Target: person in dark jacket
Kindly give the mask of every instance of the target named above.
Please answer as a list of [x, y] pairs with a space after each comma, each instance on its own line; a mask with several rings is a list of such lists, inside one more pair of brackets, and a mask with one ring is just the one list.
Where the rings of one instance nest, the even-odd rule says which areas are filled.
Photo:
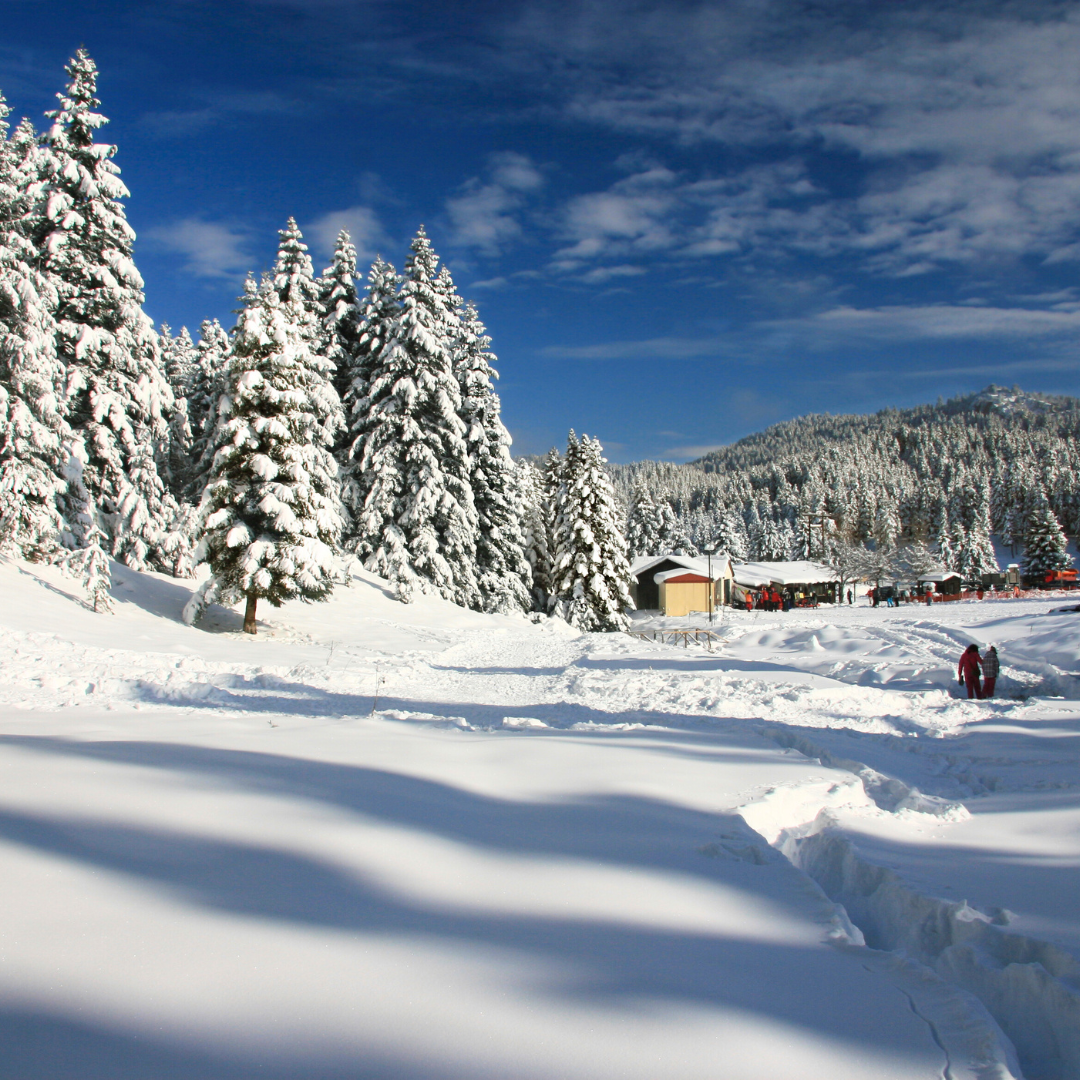
[[999, 659], [995, 646], [990, 646], [987, 653], [981, 658], [981, 664], [983, 677], [982, 698], [988, 699], [993, 697], [996, 682], [1000, 669]]
[[981, 659], [976, 644], [970, 644], [961, 656], [958, 667], [958, 678], [961, 683], [966, 685], [968, 698], [981, 699], [983, 695], [980, 684], [980, 669]]

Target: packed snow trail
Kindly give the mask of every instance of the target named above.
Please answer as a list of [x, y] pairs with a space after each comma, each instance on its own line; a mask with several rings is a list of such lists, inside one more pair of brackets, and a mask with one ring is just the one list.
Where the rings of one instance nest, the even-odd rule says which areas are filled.
[[[1019, 1077], [1014, 1042], [1029, 1080], [1070, 1075], [1068, 1036], [1047, 1042], [1029, 1010], [1068, 1019], [1077, 946], [1077, 711], [1068, 701], [959, 701], [946, 670], [922, 685], [950, 641], [965, 642], [987, 611], [946, 612], [951, 624], [873, 622], [877, 612], [839, 612], [831, 631], [821, 611], [763, 628], [752, 616], [725, 626], [731, 642], [718, 654], [468, 612], [428, 599], [403, 608], [366, 575], [328, 604], [272, 611], [253, 642], [218, 608], [201, 631], [176, 621], [189, 586], [118, 569], [116, 616], [93, 616], [48, 569], [0, 564], [9, 604], [1, 620], [0, 856], [5, 866], [2, 989], [18, 1076], [59, 1075], [77, 1059], [86, 1075], [226, 1077], [279, 1076], [656, 1076], [774, 1077]], [[994, 1003], [957, 968], [982, 948], [916, 953], [906, 941], [913, 907], [1033, 943], [1021, 966], [1056, 958], [1031, 997]], [[997, 605], [993, 632], [1007, 659], [1034, 640], [1064, 676], [1069, 674], [1072, 622], [1029, 607], [1008, 618]], [[834, 647], [880, 674], [881, 652], [851, 642], [892, 637], [887, 686], [808, 670], [802, 662]], [[876, 919], [857, 901], [873, 878]], [[1037, 839], [1038, 860], [1019, 854]]]

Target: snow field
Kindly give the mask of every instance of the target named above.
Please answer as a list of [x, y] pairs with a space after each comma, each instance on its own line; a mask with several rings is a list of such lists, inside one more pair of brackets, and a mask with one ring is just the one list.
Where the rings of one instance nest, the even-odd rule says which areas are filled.
[[[365, 574], [326, 604], [267, 610], [255, 641], [233, 629], [239, 615], [216, 608], [202, 631], [177, 621], [190, 586], [117, 568], [117, 613], [98, 617], [82, 608], [50, 568], [0, 564], [6, 604], [0, 619], [0, 850], [6, 886], [0, 887], [0, 1019], [13, 1075], [116, 1077], [637, 1077], [1062, 1077], [1074, 1075], [1079, 827], [1076, 701], [1037, 697], [973, 704], [957, 699], [946, 662], [968, 639], [997, 641], [1016, 695], [1030, 678], [1072, 687], [1071, 616], [1046, 614], [1047, 604], [953, 606], [934, 622], [863, 609], [726, 621], [727, 644], [715, 654], [466, 611], [427, 597], [402, 608]], [[825, 674], [811, 639], [843, 670]]]

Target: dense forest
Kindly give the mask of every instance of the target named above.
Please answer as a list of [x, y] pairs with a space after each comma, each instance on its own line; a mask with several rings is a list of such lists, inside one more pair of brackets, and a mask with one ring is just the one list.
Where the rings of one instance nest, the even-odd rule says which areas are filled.
[[980, 393], [906, 410], [887, 409], [872, 415], [809, 415], [776, 425], [685, 465], [646, 461], [612, 468], [616, 488], [628, 507], [628, 535], [633, 555], [660, 547], [690, 551], [713, 547], [756, 560], [829, 556], [838, 540], [882, 550], [922, 543], [945, 567], [973, 577], [997, 569], [990, 534], [1018, 555], [1032, 555], [1049, 531], [1057, 548], [1080, 532], [1080, 401], [991, 386]]

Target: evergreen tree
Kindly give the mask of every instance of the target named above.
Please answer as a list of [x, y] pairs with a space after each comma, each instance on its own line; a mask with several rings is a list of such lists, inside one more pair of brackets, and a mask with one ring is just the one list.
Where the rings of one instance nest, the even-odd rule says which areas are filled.
[[955, 548], [956, 569], [965, 580], [977, 581], [985, 574], [992, 574], [1000, 572], [990, 535], [990, 510], [989, 493], [984, 486], [978, 490], [969, 485], [964, 488], [960, 497], [955, 500], [958, 518], [962, 518], [963, 526], [958, 532], [958, 542]]
[[319, 302], [323, 312], [322, 334], [325, 345], [325, 354], [334, 366], [334, 386], [343, 401], [351, 384], [356, 354], [359, 345], [361, 313], [356, 286], [357, 254], [347, 231], [342, 229], [337, 238], [331, 266], [325, 269], [319, 281]]
[[80, 441], [74, 440], [65, 445], [64, 477], [66, 482], [66, 501], [69, 517], [64, 549], [57, 559], [58, 565], [67, 573], [80, 580], [94, 611], [108, 611], [112, 608], [111, 585], [111, 569], [105, 547], [107, 539], [99, 526], [92, 498], [82, 479], [86, 460], [86, 452]]
[[467, 428], [466, 438], [469, 457], [469, 479], [477, 516], [476, 573], [482, 611], [506, 613], [530, 609], [530, 566], [526, 559], [519, 511], [522, 495], [518, 485], [518, 475], [510, 454], [511, 438], [501, 420], [499, 399], [493, 389], [492, 380], [498, 377], [491, 363], [497, 358], [489, 351], [490, 340], [474, 306], [470, 302], [459, 308], [454, 365], [462, 396], [461, 417]]
[[1037, 488], [1033, 494], [1028, 515], [1027, 531], [1024, 542], [1024, 551], [1022, 563], [1022, 572], [1025, 578], [1041, 579], [1046, 573], [1067, 568], [1072, 565], [1073, 559], [1067, 552], [1067, 539], [1041, 488]]
[[660, 539], [663, 522], [660, 510], [649, 489], [644, 481], [640, 480], [635, 484], [631, 497], [627, 518], [626, 535], [629, 557], [633, 559], [644, 556], [650, 556], [662, 553], [660, 549]]
[[193, 451], [194, 436], [189, 415], [189, 397], [194, 387], [197, 364], [197, 350], [186, 327], [182, 327], [179, 336], [173, 337], [168, 324], [162, 324], [160, 336], [160, 349], [164, 371], [174, 394], [174, 408], [170, 421], [169, 450], [162, 476], [176, 500], [182, 499], [192, 480], [195, 470]]
[[657, 512], [659, 519], [659, 535], [655, 554], [672, 554], [696, 556], [697, 551], [689, 535], [689, 531], [683, 521], [676, 513], [672, 506], [670, 492], [661, 492], [656, 503]]
[[257, 601], [264, 597], [277, 607], [287, 599], [322, 600], [330, 594], [334, 583], [334, 551], [342, 527], [337, 465], [330, 450], [341, 419], [339, 401], [331, 383], [329, 362], [315, 351], [317, 325], [305, 301], [305, 287], [291, 288], [303, 275], [292, 276], [300, 251], [291, 225], [284, 231], [274, 278], [248, 291], [233, 340], [226, 385], [213, 440], [217, 452], [201, 509], [205, 531], [196, 556], [210, 565], [211, 578], [184, 616], [191, 621], [211, 598], [231, 602], [246, 597], [244, 631], [255, 634]]
[[[545, 467], [542, 471], [526, 460], [519, 463], [519, 484], [524, 509], [523, 520], [523, 542], [525, 555], [531, 571], [530, 591], [532, 611], [547, 613], [551, 591], [552, 569], [552, 500], [548, 491], [547, 473], [549, 464], [545, 458]], [[555, 455], [555, 468], [557, 473], [558, 456], [556, 451], [552, 451]]]
[[937, 509], [933, 531], [933, 550], [944, 571], [955, 572], [956, 556], [955, 544], [951, 522], [946, 504], [943, 500]]
[[400, 292], [400, 310], [387, 330], [366, 395], [356, 402], [354, 414], [356, 437], [351, 449], [350, 483], [355, 489], [354, 535], [349, 542], [368, 569], [392, 581], [398, 598], [408, 603], [417, 591], [437, 593], [464, 606], [479, 606], [480, 592], [476, 577], [477, 514], [472, 495], [466, 426], [461, 418], [462, 400], [452, 363], [459, 322], [436, 287], [438, 260], [422, 227], [413, 241]]
[[63, 444], [71, 436], [63, 416], [64, 370], [55, 350], [56, 327], [53, 315], [60, 300], [53, 282], [38, 270], [38, 257], [29, 234], [29, 187], [36, 175], [39, 157], [33, 128], [24, 123], [13, 140], [6, 139], [8, 108], [0, 96], [0, 548], [12, 544], [27, 554], [46, 553], [65, 529], [62, 517], [66, 484], [63, 467], [67, 456]]
[[349, 358], [347, 370], [339, 372], [344, 389], [341, 395], [346, 419], [346, 429], [337, 453], [343, 467], [343, 501], [349, 517], [347, 528], [347, 546], [355, 547], [363, 545], [357, 535], [355, 523], [360, 513], [366, 487], [357, 475], [358, 465], [361, 456], [359, 442], [368, 421], [368, 398], [378, 358], [389, 341], [401, 312], [399, 293], [401, 279], [392, 265], [378, 257], [370, 268], [366, 299], [362, 307], [356, 346]]
[[730, 555], [733, 560], [740, 561], [747, 559], [747, 538], [744, 524], [740, 515], [730, 506], [724, 506], [717, 517], [713, 539], [716, 550]]
[[168, 570], [176, 564], [166, 539], [177, 510], [157, 471], [168, 445], [168, 421], [174, 398], [159, 365], [158, 338], [143, 309], [143, 282], [132, 260], [133, 231], [127, 223], [122, 200], [129, 195], [112, 160], [116, 147], [94, 143], [94, 133], [107, 119], [96, 111], [96, 65], [81, 48], [66, 69], [71, 79], [57, 109], [47, 114], [54, 123], [42, 140], [41, 178], [31, 186], [35, 201], [33, 238], [46, 272], [56, 284], [59, 300], [55, 313], [57, 352], [67, 371], [65, 418], [85, 445], [88, 457], [83, 477], [109, 539], [110, 552], [137, 570], [151, 564]]
[[626, 555], [626, 542], [619, 524], [620, 516], [611, 483], [606, 473], [600, 444], [586, 436], [579, 442], [572, 431], [561, 470], [556, 509], [553, 591], [557, 613], [572, 625], [587, 631], [625, 630], [630, 623], [626, 612], [632, 602], [629, 593], [629, 566]]
[[[185, 497], [190, 502], [198, 504], [208, 480], [214, 456], [214, 437], [220, 404], [225, 394], [225, 382], [230, 345], [229, 337], [217, 319], [202, 322], [187, 402], [187, 419], [191, 434], [190, 471]], [[254, 282], [249, 280], [253, 296]]]

